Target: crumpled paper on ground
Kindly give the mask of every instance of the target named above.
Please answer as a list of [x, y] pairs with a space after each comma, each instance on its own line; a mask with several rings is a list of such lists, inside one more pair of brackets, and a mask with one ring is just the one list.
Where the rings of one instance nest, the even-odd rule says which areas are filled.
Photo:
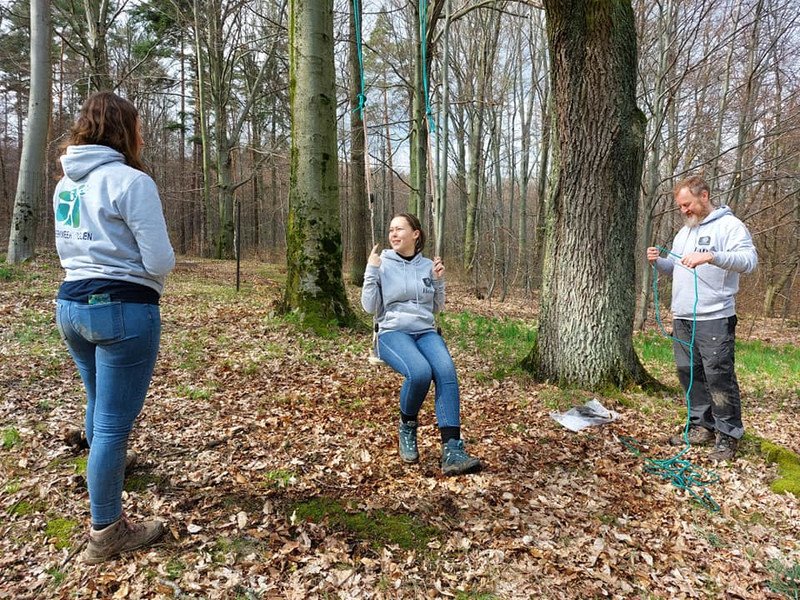
[[550, 415], [554, 420], [573, 432], [577, 432], [587, 427], [605, 424], [618, 419], [619, 415], [617, 412], [606, 409], [597, 399], [594, 398], [586, 402], [583, 406], [570, 408], [566, 413], [551, 412]]

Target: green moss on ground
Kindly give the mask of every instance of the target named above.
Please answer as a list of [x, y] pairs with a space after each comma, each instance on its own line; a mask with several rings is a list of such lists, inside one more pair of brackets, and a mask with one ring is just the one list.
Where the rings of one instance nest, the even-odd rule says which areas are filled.
[[70, 546], [70, 539], [73, 531], [78, 527], [78, 523], [72, 520], [61, 518], [57, 518], [49, 521], [46, 525], [45, 532], [48, 538], [51, 539], [56, 548], [62, 549]]
[[313, 498], [293, 506], [293, 510], [297, 518], [317, 522], [326, 520], [332, 528], [342, 531], [376, 546], [397, 545], [405, 549], [425, 550], [428, 543], [439, 533], [436, 528], [423, 524], [411, 516], [391, 514], [381, 511], [361, 511], [353, 512], [345, 508], [340, 500], [325, 498]]
[[779, 477], [770, 486], [773, 491], [777, 493], [784, 493], [789, 492], [800, 497], [800, 456], [793, 452], [766, 439], [760, 439], [760, 451], [767, 462], [777, 464]]

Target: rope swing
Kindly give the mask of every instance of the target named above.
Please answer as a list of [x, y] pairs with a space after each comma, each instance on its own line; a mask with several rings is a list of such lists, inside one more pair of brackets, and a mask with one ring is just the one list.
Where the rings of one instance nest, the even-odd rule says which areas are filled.
[[[361, 13], [359, 9], [359, 0], [353, 0], [353, 11], [355, 23], [356, 50], [359, 72], [359, 83], [358, 106], [355, 110], [359, 112], [361, 118], [364, 141], [364, 170], [365, 188], [370, 216], [370, 231], [371, 247], [376, 246], [375, 235], [375, 219], [374, 196], [372, 192], [371, 175], [371, 167], [369, 159], [369, 139], [365, 108], [366, 102], [365, 80], [363, 63], [362, 20]], [[381, 366], [387, 364], [379, 357], [378, 342], [378, 328], [377, 317], [373, 317], [373, 326], [372, 344], [368, 356], [368, 363], [372, 366]]]
[[[433, 233], [441, 231], [438, 221], [441, 217], [437, 199], [435, 180], [435, 174], [431, 141], [436, 132], [436, 127], [430, 100], [430, 85], [427, 64], [427, 36], [428, 0], [419, 0], [419, 23], [421, 68], [425, 110], [425, 118], [427, 126], [426, 144], [427, 148], [427, 183], [431, 200], [432, 214], [434, 220]], [[437, 236], [434, 241], [437, 249], [441, 247], [441, 241]]]
[[[433, 163], [431, 140], [435, 132], [435, 124], [430, 102], [429, 81], [427, 66], [427, 34], [428, 0], [420, 0], [419, 21], [422, 79], [425, 108], [425, 118], [428, 129], [426, 138], [427, 144], [427, 181], [433, 209], [434, 231], [439, 231], [438, 221], [440, 217], [436, 195], [435, 174]], [[370, 231], [372, 248], [375, 244], [375, 199], [372, 192], [371, 177], [371, 168], [369, 160], [369, 138], [365, 115], [366, 98], [364, 68], [363, 64], [362, 19], [358, 4], [360, 0], [353, 0], [353, 10], [355, 23], [356, 49], [359, 71], [359, 104], [357, 108], [361, 117], [364, 139], [364, 155], [365, 185], [370, 215]], [[378, 328], [377, 317], [374, 317], [372, 346], [368, 358], [369, 365], [380, 366], [387, 364], [380, 358], [378, 343]], [[438, 248], [441, 242], [437, 237], [436, 242]]]

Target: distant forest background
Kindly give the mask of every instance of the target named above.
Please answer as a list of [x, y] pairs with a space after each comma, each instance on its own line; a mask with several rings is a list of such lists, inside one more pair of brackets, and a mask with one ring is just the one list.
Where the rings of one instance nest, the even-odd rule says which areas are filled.
[[[364, 267], [364, 245], [350, 240], [383, 241], [390, 215], [412, 208], [434, 235], [433, 199], [445, 200], [440, 243], [449, 270], [471, 284], [476, 293], [503, 299], [509, 292], [533, 293], [541, 283], [545, 206], [550, 186], [552, 106], [544, 12], [531, 1], [393, 0], [336, 1], [334, 13], [341, 230], [345, 245], [345, 264], [355, 272]], [[288, 13], [287, 0], [51, 0], [52, 103], [36, 245], [53, 248], [52, 189], [61, 173], [57, 159], [72, 121], [88, 92], [111, 88], [138, 105], [144, 126], [145, 158], [159, 187], [173, 244], [178, 253], [229, 259], [239, 243], [241, 256], [276, 262], [285, 260], [290, 156]], [[670, 191], [677, 179], [699, 172], [711, 183], [715, 202], [728, 204], [750, 228], [759, 251], [758, 273], [745, 278], [741, 300], [752, 313], [798, 321], [800, 246], [800, 16], [795, 0], [634, 0], [638, 33], [638, 104], [647, 119], [644, 167], [640, 190], [637, 241], [640, 254], [638, 326], [643, 323], [650, 300], [650, 274], [643, 251], [650, 244], [668, 245], [680, 223]], [[10, 229], [30, 93], [30, 8], [27, 0], [5, 0], [0, 6], [0, 226], [4, 237]], [[424, 98], [430, 125], [427, 165], [415, 165], [414, 104]], [[354, 148], [364, 141], [354, 120], [363, 116], [367, 131], [367, 159], [353, 160]], [[365, 168], [373, 203], [353, 183]], [[419, 52], [427, 69], [419, 78]], [[414, 175], [427, 168], [429, 178]]]

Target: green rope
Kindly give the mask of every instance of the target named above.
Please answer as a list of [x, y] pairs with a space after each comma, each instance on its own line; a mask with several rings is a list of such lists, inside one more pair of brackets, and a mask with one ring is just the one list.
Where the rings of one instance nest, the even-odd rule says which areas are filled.
[[421, 62], [424, 95], [425, 97], [426, 119], [427, 119], [430, 133], [435, 133], [435, 125], [430, 102], [429, 83], [427, 68], [427, 22], [428, 0], [420, 0], [419, 9], [420, 28]]
[[356, 46], [359, 71], [359, 76], [360, 90], [358, 96], [358, 106], [354, 111], [358, 110], [362, 121], [364, 120], [364, 110], [366, 102], [364, 68], [363, 64], [362, 39], [362, 20], [359, 8], [359, 0], [353, 0], [353, 8], [355, 24]]
[[[669, 482], [678, 489], [687, 491], [696, 502], [713, 512], [719, 512], [720, 505], [713, 499], [705, 487], [718, 481], [719, 477], [716, 473], [695, 468], [690, 461], [681, 458], [690, 449], [689, 435], [691, 402], [690, 395], [694, 382], [694, 346], [697, 317], [697, 306], [699, 301], [697, 271], [691, 268], [694, 276], [694, 299], [691, 336], [688, 342], [669, 335], [664, 327], [659, 313], [658, 282], [658, 272], [654, 262], [653, 267], [653, 284], [656, 321], [664, 336], [689, 348], [690, 376], [685, 395], [687, 414], [683, 434], [685, 444], [683, 449], [675, 455], [666, 459], [654, 459], [645, 457], [645, 472], [656, 475]], [[622, 444], [637, 456], [643, 456], [636, 439], [626, 436], [621, 438]], [[678, 258], [682, 257], [658, 245], [659, 250]], [[680, 263], [675, 264], [685, 269]]]

